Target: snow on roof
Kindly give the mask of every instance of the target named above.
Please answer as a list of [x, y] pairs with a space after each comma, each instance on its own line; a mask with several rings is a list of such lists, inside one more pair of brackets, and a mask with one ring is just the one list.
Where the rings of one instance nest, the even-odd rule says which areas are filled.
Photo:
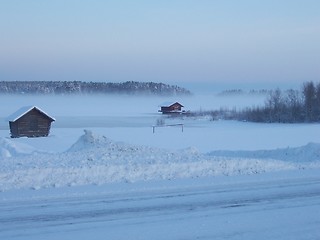
[[169, 102], [168, 100], [167, 102], [163, 102], [163, 103], [159, 105], [162, 107], [168, 107], [173, 105], [177, 103], [178, 104], [182, 106], [183, 108], [183, 105], [176, 101], [171, 101]]
[[55, 121], [55, 118], [52, 117], [45, 112], [39, 108], [35, 106], [25, 106], [23, 107], [22, 107], [12, 114], [7, 118], [8, 121], [13, 122], [15, 121], [33, 109], [35, 109], [39, 111], [54, 121]]

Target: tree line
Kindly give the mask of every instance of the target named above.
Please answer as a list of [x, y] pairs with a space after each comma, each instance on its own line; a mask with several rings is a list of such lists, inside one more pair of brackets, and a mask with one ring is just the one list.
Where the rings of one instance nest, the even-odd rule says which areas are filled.
[[[211, 121], [223, 119], [224, 120], [234, 120], [269, 123], [291, 123], [314, 122], [320, 122], [320, 83], [315, 83], [311, 81], [303, 83], [303, 84], [300, 90], [291, 89], [283, 91], [278, 88], [274, 90], [267, 90], [262, 92], [267, 94], [267, 96], [264, 105], [260, 106], [248, 107], [242, 110], [238, 110], [235, 108], [231, 109], [227, 108], [221, 108], [217, 110], [195, 111], [189, 111], [183, 116], [196, 118], [199, 117], [209, 117]], [[235, 92], [239, 93], [239, 90]]]
[[282, 91], [278, 89], [271, 91], [266, 100], [264, 106], [260, 107], [254, 107], [248, 108], [237, 113], [237, 118], [241, 120], [251, 121], [256, 122], [269, 122], [288, 123], [311, 122], [320, 122], [320, 83], [315, 83], [311, 81], [303, 83], [301, 90], [297, 90], [289, 89], [291, 90]]
[[157, 95], [189, 95], [192, 93], [190, 91], [184, 88], [180, 87], [176, 85], [170, 85], [162, 83], [148, 82], [143, 82], [129, 81], [120, 83], [104, 82], [94, 82], [72, 81], [0, 81], [0, 94], [70, 94], [110, 94], [114, 93], [121, 94], [128, 94], [132, 95], [134, 94]]

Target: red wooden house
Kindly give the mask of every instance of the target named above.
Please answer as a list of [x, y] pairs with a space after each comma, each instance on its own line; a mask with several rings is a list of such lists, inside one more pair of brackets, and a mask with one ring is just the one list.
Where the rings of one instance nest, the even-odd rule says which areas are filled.
[[160, 105], [161, 109], [158, 111], [161, 112], [164, 114], [168, 114], [183, 113], [184, 111], [182, 109], [184, 106], [178, 102], [167, 102]]

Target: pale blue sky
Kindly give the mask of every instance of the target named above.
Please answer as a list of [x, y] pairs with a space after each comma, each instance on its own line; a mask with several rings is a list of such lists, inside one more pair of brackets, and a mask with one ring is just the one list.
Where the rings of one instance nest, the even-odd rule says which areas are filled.
[[52, 1], [36, 0], [0, 0], [0, 80], [70, 80], [93, 81], [158, 81], [171, 83], [203, 81], [220, 82], [275, 82], [320, 81], [320, 0], [315, 0], [163, 0], [159, 1], [125, 0], [110, 1], [104, 0], [56, 0]]

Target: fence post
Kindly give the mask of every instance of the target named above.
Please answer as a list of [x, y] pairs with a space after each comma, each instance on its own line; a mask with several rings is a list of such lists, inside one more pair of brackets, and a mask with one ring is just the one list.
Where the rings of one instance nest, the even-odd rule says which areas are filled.
[[153, 125], [152, 128], [152, 132], [155, 133], [155, 128], [158, 127], [166, 127], [177, 126], [181, 126], [181, 131], [184, 132], [184, 124], [170, 124], [172, 125], [168, 124], [170, 125], [165, 125], [157, 126]]

